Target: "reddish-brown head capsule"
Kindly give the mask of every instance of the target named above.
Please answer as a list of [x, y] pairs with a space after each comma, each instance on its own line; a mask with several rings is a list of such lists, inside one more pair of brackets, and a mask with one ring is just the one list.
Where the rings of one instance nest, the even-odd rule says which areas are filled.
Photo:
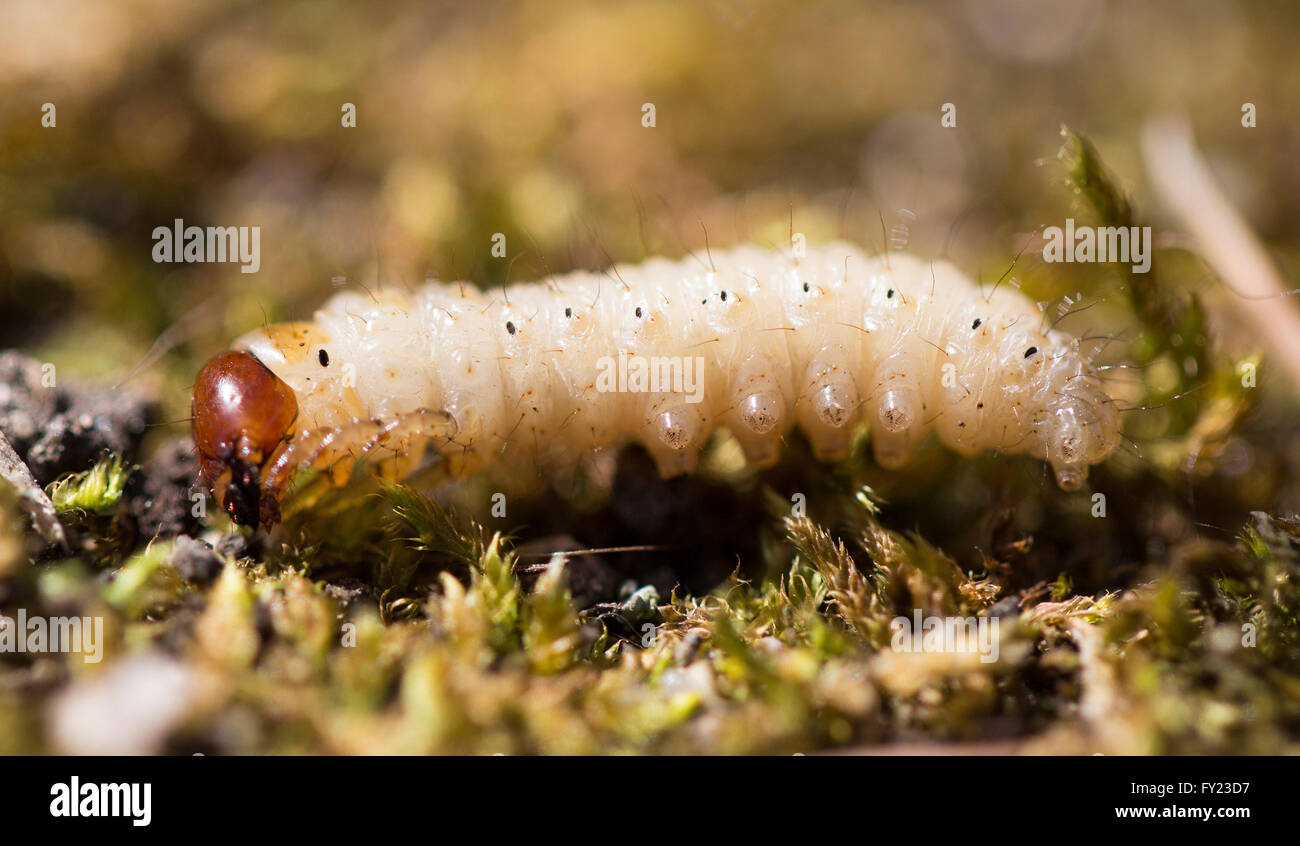
[[215, 356], [198, 373], [192, 395], [192, 434], [199, 454], [201, 478], [217, 496], [222, 507], [237, 524], [256, 527], [260, 523], [273, 523], [279, 520], [278, 504], [272, 496], [263, 496], [261, 473], [283, 443], [292, 435], [299, 408], [293, 391], [253, 355], [240, 351], [228, 351]]

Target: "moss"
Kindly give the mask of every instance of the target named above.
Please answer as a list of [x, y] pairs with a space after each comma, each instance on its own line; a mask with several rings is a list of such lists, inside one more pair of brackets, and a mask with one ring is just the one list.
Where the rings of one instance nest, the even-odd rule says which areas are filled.
[[[1009, 722], [1026, 751], [1279, 751], [1289, 748], [1300, 713], [1300, 682], [1295, 635], [1297, 532], [1294, 522], [1258, 515], [1236, 544], [1216, 540], [1128, 590], [1079, 596], [1066, 579], [1007, 606], [988, 577], [965, 569], [924, 539], [884, 528], [878, 500], [863, 490], [855, 514], [835, 530], [807, 518], [787, 518], [788, 568], [774, 577], [753, 582], [738, 574], [706, 597], [635, 590], [618, 606], [622, 627], [573, 607], [564, 559], [557, 559], [525, 590], [508, 538], [484, 534], [410, 490], [394, 490], [402, 532], [423, 554], [463, 556], [465, 574], [442, 570], [415, 616], [382, 615], [383, 599], [344, 605], [302, 569], [228, 565], [213, 586], [194, 588], [169, 573], [167, 544], [154, 544], [129, 559], [97, 596], [79, 591], [86, 570], [53, 568], [36, 585], [40, 604], [99, 606], [127, 650], [166, 640], [212, 677], [204, 709], [185, 734], [220, 751], [509, 753], [796, 752], [916, 738], [977, 740]], [[940, 615], [985, 615], [998, 607], [1000, 660], [987, 664], [970, 655], [901, 653], [889, 648], [890, 619], [916, 608]], [[235, 713], [255, 727], [242, 734], [224, 727]], [[1258, 627], [1255, 646], [1242, 645], [1243, 624]]]
[[98, 515], [108, 514], [116, 509], [122, 501], [127, 481], [136, 468], [125, 463], [120, 455], [106, 453], [89, 470], [69, 476], [52, 484], [48, 492], [58, 512], [85, 512]]
[[[1224, 444], [1256, 399], [1239, 375], [1243, 364], [1259, 365], [1257, 354], [1238, 360], [1213, 344], [1206, 307], [1195, 291], [1201, 271], [1185, 262], [1169, 261], [1171, 250], [1157, 250], [1153, 242], [1151, 267], [1144, 273], [1137, 273], [1131, 264], [1118, 263], [1118, 285], [1098, 293], [1117, 293], [1128, 302], [1140, 328], [1131, 340], [1131, 366], [1143, 374], [1143, 393], [1136, 407], [1162, 409], [1171, 419], [1165, 437], [1146, 446], [1145, 457], [1170, 475], [1183, 469], [1183, 462]], [[1058, 153], [1068, 187], [1075, 193], [1081, 211], [1095, 226], [1127, 228], [1146, 225], [1089, 138], [1062, 125], [1063, 143]]]

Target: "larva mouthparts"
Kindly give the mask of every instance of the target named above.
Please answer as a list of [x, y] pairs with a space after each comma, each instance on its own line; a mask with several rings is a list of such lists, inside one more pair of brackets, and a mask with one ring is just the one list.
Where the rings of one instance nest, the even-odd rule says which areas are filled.
[[857, 422], [869, 426], [875, 457], [883, 467], [902, 467], [917, 443], [932, 429], [948, 447], [968, 456], [987, 450], [1031, 455], [1050, 462], [1060, 487], [1074, 491], [1119, 442], [1118, 415], [1097, 374], [1068, 332], [1041, 328], [1037, 306], [1010, 285], [983, 292], [954, 266], [899, 253], [874, 258], [846, 243], [809, 247], [805, 256], [747, 246], [674, 262], [661, 259], [615, 269], [616, 285], [604, 274], [574, 272], [545, 284], [515, 284], [503, 292], [483, 292], [464, 284], [429, 284], [416, 292], [338, 293], [308, 322], [280, 324], [251, 332], [203, 369], [194, 391], [194, 433], [203, 463], [203, 477], [236, 521], [254, 525], [278, 520], [278, 504], [295, 472], [326, 466], [341, 481], [358, 458], [369, 456], [387, 476], [408, 474], [432, 448], [453, 474], [466, 474], [503, 455], [549, 467], [570, 465], [587, 452], [636, 441], [646, 447], [665, 476], [691, 472], [711, 430], [729, 428], [756, 466], [775, 461], [782, 438], [798, 426], [821, 461], [846, 457]]

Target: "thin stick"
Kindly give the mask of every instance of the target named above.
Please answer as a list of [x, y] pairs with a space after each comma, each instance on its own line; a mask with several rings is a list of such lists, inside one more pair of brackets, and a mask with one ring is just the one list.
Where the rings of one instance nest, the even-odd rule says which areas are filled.
[[1300, 386], [1300, 314], [1287, 298], [1292, 292], [1287, 288], [1274, 262], [1210, 174], [1208, 166], [1197, 149], [1186, 119], [1167, 118], [1147, 122], [1142, 131], [1142, 152], [1155, 192], [1172, 210], [1192, 236], [1200, 252], [1228, 288], [1239, 296], [1231, 300], [1239, 312], [1256, 326], [1274, 352], [1273, 361], [1286, 371], [1294, 386]]

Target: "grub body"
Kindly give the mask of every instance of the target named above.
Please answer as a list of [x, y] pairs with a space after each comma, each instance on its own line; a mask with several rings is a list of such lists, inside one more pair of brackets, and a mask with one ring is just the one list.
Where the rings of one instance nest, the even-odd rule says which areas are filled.
[[298, 452], [285, 461], [282, 476], [291, 476], [306, 459], [344, 471], [359, 453], [373, 451], [393, 476], [408, 471], [429, 447], [439, 452], [453, 474], [466, 474], [506, 455], [544, 467], [570, 467], [585, 456], [629, 442], [644, 444], [665, 477], [693, 471], [710, 431], [723, 426], [736, 436], [752, 464], [774, 462], [783, 438], [798, 426], [822, 461], [844, 458], [859, 424], [868, 426], [877, 461], [898, 468], [929, 431], [963, 456], [988, 451], [1029, 454], [1051, 463], [1061, 486], [1072, 489], [1118, 445], [1117, 410], [1071, 334], [1046, 328], [1040, 308], [1012, 286], [979, 288], [954, 266], [905, 254], [871, 256], [845, 243], [808, 248], [806, 256], [748, 246], [670, 261], [664, 259], [482, 291], [467, 283], [431, 283], [416, 291], [342, 292], [325, 304], [310, 322], [280, 324], [246, 334], [234, 346], [253, 354], [293, 390], [299, 410], [293, 437]]

